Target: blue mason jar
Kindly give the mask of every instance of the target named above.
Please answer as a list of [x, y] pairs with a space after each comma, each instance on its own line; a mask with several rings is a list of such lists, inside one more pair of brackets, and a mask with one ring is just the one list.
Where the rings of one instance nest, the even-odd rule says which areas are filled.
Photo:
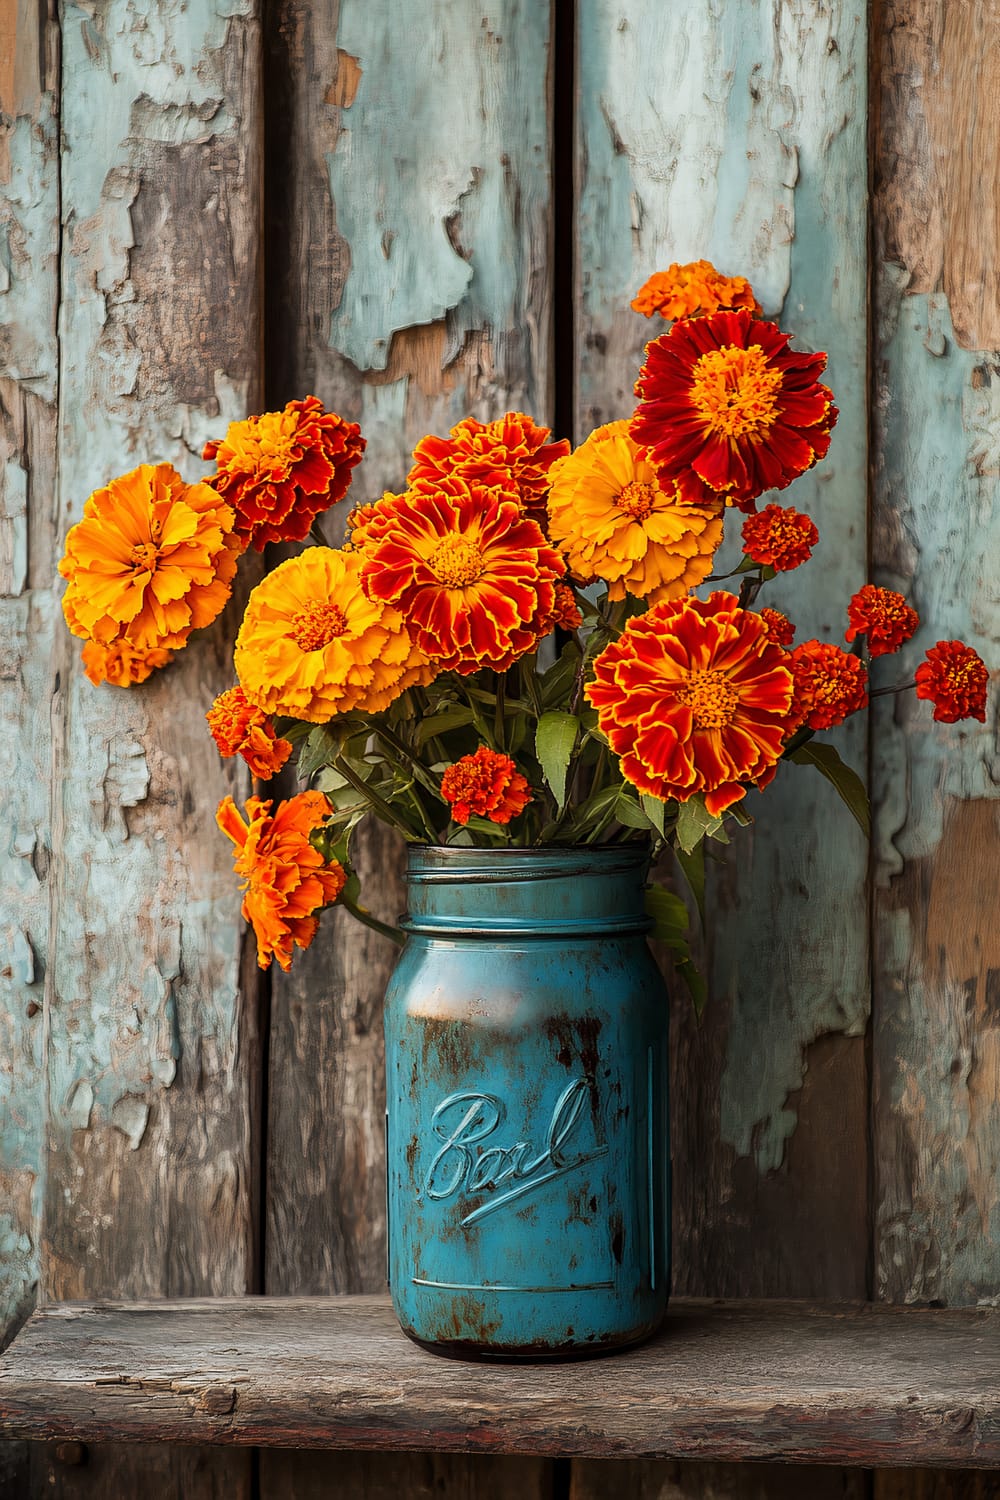
[[666, 1308], [669, 1283], [669, 1153], [666, 989], [647, 945], [643, 895], [649, 851], [634, 845], [490, 850], [416, 846], [409, 850], [407, 939], [386, 994], [389, 1280], [394, 1307], [405, 1333], [439, 1352], [475, 1357], [528, 1358], [584, 1356], [639, 1341], [655, 1330]]

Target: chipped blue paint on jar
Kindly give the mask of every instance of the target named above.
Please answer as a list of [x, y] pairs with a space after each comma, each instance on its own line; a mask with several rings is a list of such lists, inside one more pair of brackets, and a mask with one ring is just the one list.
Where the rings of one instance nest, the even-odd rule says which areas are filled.
[[392, 1300], [404, 1331], [444, 1354], [501, 1358], [572, 1357], [638, 1342], [657, 1328], [666, 1307], [669, 1279], [669, 1171], [666, 989], [645, 940], [644, 886], [649, 852], [640, 845], [492, 850], [414, 847], [409, 852], [407, 939], [386, 995], [389, 1271]]

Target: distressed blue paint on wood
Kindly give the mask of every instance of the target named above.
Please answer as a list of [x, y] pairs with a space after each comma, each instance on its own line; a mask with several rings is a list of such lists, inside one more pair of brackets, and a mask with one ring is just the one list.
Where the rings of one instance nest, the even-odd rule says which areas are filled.
[[[914, 697], [881, 700], [876, 717], [876, 923], [879, 1018], [875, 1052], [879, 1103], [876, 1145], [878, 1290], [894, 1300], [938, 1298], [962, 1303], [995, 1296], [1000, 1285], [1000, 1014], [996, 994], [1000, 947], [996, 900], [1000, 882], [1000, 813], [995, 685], [986, 724], [939, 725]], [[911, 678], [925, 650], [939, 639], [962, 638], [995, 664], [1000, 653], [1000, 457], [999, 356], [958, 346], [944, 295], [905, 295], [905, 277], [889, 265], [882, 271], [876, 533], [880, 557], [879, 582], [904, 590], [927, 624], [893, 663], [879, 664], [878, 678], [887, 683]]]
[[[252, 1271], [248, 1065], [253, 1031], [238, 998], [242, 934], [229, 852], [211, 825], [217, 797], [244, 785], [238, 773], [223, 769], [200, 720], [213, 695], [232, 680], [224, 626], [217, 626], [145, 688], [92, 687], [78, 667], [79, 644], [60, 634], [65, 691], [61, 777], [56, 790], [56, 925], [53, 937], [54, 972], [47, 1018], [49, 1169], [44, 1280], [49, 1295], [245, 1289]], [[59, 469], [60, 529], [77, 520], [89, 491], [140, 460], [173, 460], [190, 478], [202, 474], [201, 443], [242, 412], [257, 375], [258, 46], [253, 5], [161, 0], [140, 7], [116, 0], [99, 8], [69, 3], [64, 15], [62, 192], [64, 223]]]
[[497, 0], [482, 9], [411, 4], [394, 24], [382, 8], [354, 0], [341, 6], [337, 46], [361, 69], [355, 95], [342, 112], [336, 147], [328, 156], [331, 194], [337, 207], [337, 227], [350, 249], [350, 267], [333, 323], [331, 343], [361, 370], [385, 370], [394, 333], [447, 319], [448, 338], [441, 366], [455, 358], [469, 332], [488, 329], [501, 367], [514, 360], [529, 368], [544, 360], [548, 296], [539, 297], [536, 278], [544, 269], [533, 253], [546, 246], [549, 202], [548, 103], [544, 90], [535, 86], [546, 65], [549, 41], [549, 6], [529, 0]]
[[[588, 0], [581, 10], [582, 150], [580, 241], [583, 352], [578, 372], [581, 428], [628, 413], [644, 341], [658, 330], [627, 307], [646, 275], [670, 262], [710, 256], [724, 271], [748, 273], [764, 304], [805, 345], [830, 351], [829, 377], [842, 413], [829, 459], [780, 499], [812, 514], [822, 535], [814, 565], [773, 585], [764, 596], [799, 623], [799, 638], [840, 636], [846, 599], [866, 578], [866, 426], [865, 395], [866, 13], [862, 4], [741, 7], [738, 26], [730, 12], [691, 3], [625, 8], [612, 0]], [[756, 826], [734, 844], [729, 872], [720, 881], [711, 923], [713, 1001], [731, 1010], [718, 1116], [719, 1139], [738, 1157], [752, 1156], [760, 1174], [779, 1169], [797, 1120], [790, 1098], [804, 1085], [808, 1047], [824, 1034], [861, 1035], [868, 1015], [864, 842], [828, 788], [790, 766], [762, 799], [750, 799]], [[864, 725], [857, 721], [844, 737], [848, 759], [864, 766]], [[727, 529], [738, 537], [739, 519], [731, 516]]]
[[49, 823], [51, 648], [61, 621], [57, 618], [51, 495], [54, 473], [59, 227], [58, 194], [57, 54], [53, 29], [37, 4], [21, 4], [11, 15], [12, 30], [3, 32], [10, 51], [0, 59], [0, 1342], [33, 1302], [39, 1267], [39, 1239], [46, 1159], [44, 1123], [43, 1000], [49, 954], [51, 839]]

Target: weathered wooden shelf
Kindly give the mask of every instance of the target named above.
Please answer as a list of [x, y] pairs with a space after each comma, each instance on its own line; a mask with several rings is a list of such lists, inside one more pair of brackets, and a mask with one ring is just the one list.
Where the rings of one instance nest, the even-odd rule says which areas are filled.
[[457, 1363], [425, 1352], [402, 1336], [385, 1296], [326, 1299], [269, 1298], [55, 1304], [36, 1311], [0, 1362], [0, 1435], [28, 1438], [242, 1444], [299, 1447], [824, 1462], [872, 1466], [933, 1465], [1000, 1467], [1000, 1309], [948, 1310], [783, 1302], [676, 1302], [659, 1337], [639, 1349], [583, 1363], [504, 1365]]

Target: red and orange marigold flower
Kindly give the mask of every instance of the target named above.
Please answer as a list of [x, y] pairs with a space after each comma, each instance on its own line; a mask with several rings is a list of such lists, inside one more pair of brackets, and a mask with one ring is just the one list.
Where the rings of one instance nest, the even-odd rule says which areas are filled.
[[211, 624], [228, 600], [239, 549], [233, 533], [233, 511], [207, 483], [187, 484], [170, 464], [142, 465], [94, 492], [85, 503], [82, 520], [70, 529], [59, 571], [69, 581], [62, 605], [71, 632], [107, 647], [123, 641], [133, 654], [183, 648], [192, 630]]
[[873, 658], [896, 651], [913, 636], [919, 624], [918, 614], [897, 591], [866, 584], [852, 596], [848, 606], [849, 627], [844, 637], [849, 643], [863, 635], [867, 637], [869, 655]]
[[252, 924], [257, 940], [259, 967], [267, 969], [274, 957], [283, 971], [290, 968], [294, 946], [305, 950], [314, 938], [318, 925], [317, 910], [337, 900], [346, 882], [346, 872], [336, 860], [327, 862], [310, 841], [310, 834], [323, 825], [333, 810], [324, 793], [308, 790], [280, 803], [272, 815], [272, 801], [251, 797], [246, 803], [247, 820], [243, 820], [231, 796], [223, 798], [217, 812], [217, 825], [235, 844], [234, 864], [243, 888], [242, 916]]
[[540, 635], [549, 632], [555, 604], [555, 585], [566, 570], [561, 558], [508, 491], [470, 483], [454, 473], [439, 481], [437, 487], [384, 496], [373, 508], [377, 514], [361, 531], [364, 588], [372, 600], [400, 611], [419, 651], [439, 668], [468, 675], [486, 666], [501, 672], [534, 647]]
[[219, 695], [206, 715], [211, 734], [223, 759], [240, 754], [256, 778], [268, 780], [284, 766], [292, 752], [292, 743], [277, 736], [272, 719], [248, 700], [242, 688], [237, 686]]
[[564, 583], [557, 583], [555, 587], [555, 596], [553, 609], [550, 619], [550, 628], [572, 632], [580, 628], [583, 617], [571, 585]]
[[244, 545], [262, 552], [267, 543], [305, 539], [316, 516], [344, 497], [351, 482], [353, 468], [362, 458], [366, 444], [357, 425], [325, 410], [316, 396], [289, 402], [282, 411], [266, 413], [229, 424], [225, 439], [208, 442], [202, 456], [216, 461], [217, 473], [208, 480], [235, 510], [235, 527]]
[[252, 591], [236, 643], [234, 659], [238, 680], [248, 700], [266, 714], [285, 715], [317, 723], [348, 711], [377, 712], [389, 705], [409, 684], [430, 681], [434, 672], [414, 647], [397, 610], [367, 596], [361, 585], [361, 554], [316, 546], [279, 565]]
[[863, 662], [837, 645], [813, 639], [805, 642], [789, 653], [787, 659], [794, 675], [794, 692], [789, 726], [794, 729], [804, 725], [813, 730], [823, 730], [836, 726], [868, 704], [867, 673]]
[[796, 626], [782, 612], [770, 607], [766, 606], [760, 609], [759, 614], [767, 627], [770, 638], [779, 645], [786, 646], [791, 646], [794, 640]]
[[471, 485], [508, 488], [518, 497], [523, 508], [537, 520], [543, 521], [550, 469], [555, 461], [571, 450], [567, 440], [551, 440], [550, 429], [537, 425], [530, 416], [519, 412], [509, 412], [495, 422], [483, 423], [470, 417], [453, 426], [447, 439], [428, 434], [414, 449], [414, 463], [406, 478], [410, 488], [434, 488], [443, 477], [456, 474]]
[[565, 556], [571, 573], [582, 583], [598, 578], [608, 583], [608, 597], [615, 602], [629, 594], [655, 601], [680, 598], [707, 577], [723, 533], [723, 503], [713, 496], [704, 504], [682, 504], [676, 490], [662, 490], [647, 454], [630, 437], [626, 420], [600, 426], [570, 455], [554, 466], [549, 501], [549, 534]]
[[474, 754], [465, 755], [444, 770], [441, 783], [441, 794], [451, 806], [451, 819], [460, 824], [467, 824], [471, 814], [503, 826], [521, 812], [531, 799], [531, 790], [525, 777], [517, 771], [514, 759], [481, 745]]
[[622, 774], [642, 793], [682, 802], [702, 793], [708, 811], [716, 815], [742, 798], [748, 785], [769, 777], [781, 756], [794, 683], [785, 651], [773, 642], [761, 617], [740, 607], [735, 595], [716, 591], [705, 602], [694, 598], [658, 604], [629, 622], [622, 635], [595, 659], [595, 678], [585, 692], [598, 713], [599, 726], [621, 761]]
[[940, 641], [926, 652], [924, 661], [915, 669], [916, 697], [934, 703], [933, 719], [938, 722], [953, 723], [969, 717], [985, 723], [989, 675], [983, 660], [973, 648], [958, 640]]
[[774, 568], [776, 572], [792, 570], [806, 562], [819, 539], [818, 529], [810, 518], [792, 508], [769, 504], [761, 512], [746, 516], [742, 528], [743, 551], [753, 562]]
[[743, 276], [725, 277], [706, 259], [688, 263], [672, 263], [666, 271], [654, 272], [643, 285], [631, 303], [633, 309], [647, 317], [659, 315], [668, 321], [713, 313], [720, 310], [748, 309], [757, 314], [761, 312], [749, 283]]
[[662, 486], [690, 502], [704, 503], [706, 495], [721, 495], [745, 511], [753, 508], [756, 498], [769, 489], [782, 489], [826, 455], [837, 414], [830, 390], [817, 380], [826, 363], [826, 354], [803, 354], [789, 349], [789, 336], [772, 323], [755, 319], [749, 310], [683, 319], [647, 345], [645, 361], [635, 388], [640, 401], [630, 427], [634, 440], [648, 448]]

